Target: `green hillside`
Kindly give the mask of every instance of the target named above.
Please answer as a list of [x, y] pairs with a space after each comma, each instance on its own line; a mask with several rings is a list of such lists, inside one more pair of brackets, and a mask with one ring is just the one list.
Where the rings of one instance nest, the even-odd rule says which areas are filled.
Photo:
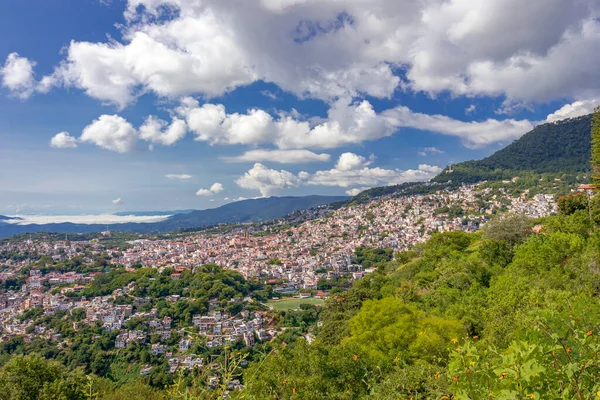
[[490, 223], [483, 232], [473, 234], [454, 232], [434, 235], [428, 242], [396, 255], [396, 259], [381, 266], [366, 278], [355, 282], [349, 291], [337, 293], [328, 300], [320, 316], [316, 340], [309, 345], [301, 339], [281, 345], [261, 363], [252, 364], [244, 376], [248, 398], [315, 399], [594, 399], [600, 389], [598, 357], [600, 352], [598, 271], [593, 260], [598, 257], [600, 234], [590, 223], [584, 210], [571, 215], [550, 217], [543, 221], [547, 231], [535, 235], [528, 227], [535, 222], [522, 217], [510, 217]]
[[589, 161], [591, 149], [591, 140], [590, 136], [591, 114], [584, 116], [553, 123], [539, 125], [519, 139], [503, 149], [486, 158], [476, 161], [468, 161], [452, 166], [452, 172], [447, 168], [431, 181], [441, 183], [450, 181], [454, 183], [472, 183], [484, 180], [499, 180], [509, 178], [523, 171], [529, 171], [537, 173], [575, 173], [589, 171]]
[[[332, 290], [320, 314], [314, 313], [311, 305], [298, 311], [286, 311], [285, 318], [309, 319], [311, 325], [318, 314], [314, 340], [307, 341], [300, 330], [291, 328], [280, 337], [249, 352], [232, 348], [231, 355], [211, 364], [222, 385], [212, 389], [202, 368], [156, 385], [155, 376], [141, 377], [138, 370], [129, 370], [128, 361], [143, 350], [133, 345], [116, 353], [107, 350], [108, 342], [93, 339], [95, 332], [78, 333], [70, 347], [60, 350], [14, 340], [3, 343], [0, 352], [0, 399], [103, 399], [107, 400], [176, 399], [338, 399], [595, 399], [600, 391], [598, 356], [600, 352], [600, 274], [596, 261], [600, 256], [600, 231], [591, 223], [584, 209], [568, 215], [551, 216], [542, 221], [531, 221], [524, 217], [512, 217], [496, 220], [479, 233], [452, 232], [436, 234], [427, 242], [395, 255], [395, 260], [378, 262], [376, 271], [355, 282], [350, 290]], [[72, 320], [67, 315], [56, 318], [65, 333], [71, 330]], [[246, 388], [225, 393], [233, 377], [241, 380]], [[542, 222], [546, 229], [536, 234], [530, 228], [532, 224]], [[97, 376], [104, 368], [111, 372], [105, 377]], [[167, 377], [165, 365], [156, 371]], [[109, 293], [111, 288], [99, 288]]]

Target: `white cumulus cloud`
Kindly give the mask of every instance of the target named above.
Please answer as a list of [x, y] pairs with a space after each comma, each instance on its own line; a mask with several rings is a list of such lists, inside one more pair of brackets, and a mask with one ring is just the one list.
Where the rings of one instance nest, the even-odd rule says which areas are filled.
[[293, 187], [298, 187], [307, 176], [307, 173], [301, 172], [297, 175], [285, 170], [279, 170], [270, 169], [260, 163], [256, 163], [253, 167], [242, 176], [235, 181], [239, 186], [245, 189], [259, 190], [263, 197], [267, 197], [282, 189]]
[[223, 191], [224, 189], [223, 185], [220, 183], [214, 183], [210, 188], [206, 189], [199, 189], [196, 193], [197, 196], [212, 196], [219, 193]]
[[61, 132], [52, 137], [50, 142], [50, 146], [56, 148], [76, 148], [78, 147], [76, 138], [71, 136], [68, 132]]
[[55, 148], [76, 147], [78, 142], [92, 143], [102, 148], [121, 153], [127, 153], [135, 149], [139, 140], [143, 140], [151, 143], [150, 150], [154, 144], [160, 144], [166, 146], [172, 146], [183, 138], [187, 131], [187, 126], [184, 120], [174, 118], [170, 124], [154, 116], [149, 116], [138, 130], [124, 118], [118, 115], [105, 115], [101, 116], [83, 129], [81, 136], [77, 138], [71, 136], [66, 132], [62, 132], [52, 137], [50, 145]]
[[122, 39], [99, 42], [71, 41], [65, 57], [45, 83], [80, 88], [92, 97], [124, 107], [143, 93], [152, 92], [159, 96], [172, 98], [199, 93], [209, 98], [259, 80], [274, 83], [284, 90], [298, 95], [331, 101], [341, 97], [390, 97], [398, 87], [435, 94], [446, 91], [456, 95], [501, 95], [519, 101], [542, 101], [570, 97], [597, 97], [600, 93], [600, 39], [599, 6], [597, 0], [498, 0], [476, 1], [469, 0], [423, 1], [401, 0], [246, 0], [128, 0]]
[[370, 189], [367, 187], [363, 187], [365, 188], [355, 188], [344, 191], [346, 192], [344, 193], [350, 196], [355, 196], [364, 191], [365, 190]]
[[102, 115], [96, 120], [86, 127], [85, 127], [79, 140], [82, 142], [87, 142], [95, 144], [100, 147], [113, 151], [121, 153], [125, 153], [131, 151], [135, 148], [138, 138], [138, 134], [135, 128], [123, 118], [117, 115]]
[[[483, 147], [492, 143], [512, 141], [535, 127], [529, 120], [504, 119], [500, 120], [491, 118], [483, 121], [462, 121], [442, 115], [432, 115], [415, 112], [404, 106], [399, 106], [376, 113], [371, 104], [366, 100], [355, 102], [342, 98], [331, 104], [327, 119], [312, 122], [303, 120], [296, 116], [279, 114], [276, 118], [262, 110], [253, 109], [244, 114], [234, 113], [229, 115], [223, 105], [206, 103], [200, 107], [197, 99], [185, 98], [177, 109], [177, 113], [186, 120], [187, 124], [196, 136], [196, 140], [220, 145], [250, 145], [273, 144], [281, 150], [320, 149], [336, 148], [344, 145], [360, 143], [389, 136], [404, 128], [411, 128], [459, 137], [465, 146], [472, 148]], [[284, 153], [269, 154], [264, 150], [254, 150], [238, 157], [226, 158], [225, 161], [268, 161], [271, 155], [275, 156], [272, 161], [281, 162]], [[291, 161], [298, 158], [298, 162], [305, 162], [316, 157], [305, 152], [288, 153]], [[439, 149], [421, 151], [427, 154], [438, 154]]]
[[169, 146], [173, 145], [184, 137], [187, 131], [187, 127], [185, 121], [178, 119], [173, 120], [169, 126], [166, 121], [150, 115], [139, 129], [139, 134], [141, 139], [154, 143], [163, 144], [161, 145]]
[[341, 171], [347, 171], [359, 168], [368, 166], [371, 162], [364, 157], [350, 152], [346, 152], [341, 154], [334, 168]]
[[379, 167], [370, 167], [371, 161], [362, 156], [351, 153], [345, 153], [340, 156], [334, 168], [330, 170], [318, 171], [308, 178], [307, 184], [311, 185], [347, 187], [357, 186], [370, 187], [381, 185], [396, 184], [412, 181], [425, 181], [430, 179], [443, 170], [439, 167], [425, 164], [419, 165], [419, 168], [415, 170], [384, 169]]
[[565, 105], [553, 113], [549, 114], [546, 119], [546, 122], [554, 122], [565, 119], [569, 118], [573, 118], [581, 116], [586, 115], [593, 112], [595, 107], [600, 106], [600, 98], [596, 99], [576, 101], [572, 103]]
[[333, 148], [346, 144], [360, 143], [367, 140], [372, 140], [391, 135], [395, 130], [386, 119], [377, 114], [368, 101], [352, 102], [347, 99], [341, 99], [335, 102], [328, 111], [328, 118], [323, 122], [314, 124], [295, 118], [290, 115], [281, 115], [275, 118], [261, 109], [251, 109], [245, 114], [236, 113], [228, 114], [223, 105], [206, 103], [200, 106], [197, 100], [188, 97], [182, 100], [181, 106], [177, 108], [178, 114], [185, 119], [190, 130], [196, 134], [196, 140], [212, 144], [233, 145], [237, 144], [246, 145], [275, 144], [279, 149]]
[[507, 119], [503, 120], [489, 119], [482, 121], [473, 121], [467, 122], [453, 119], [449, 117], [441, 115], [431, 115], [414, 112], [408, 108], [403, 106], [384, 111], [382, 115], [388, 118], [389, 123], [398, 128], [407, 127], [428, 131], [441, 134], [454, 136], [460, 138], [465, 146], [472, 148], [482, 147], [497, 142], [511, 141], [518, 138], [534, 128], [533, 123], [527, 120], [521, 120]]
[[19, 54], [14, 52], [9, 54], [4, 65], [0, 70], [0, 75], [2, 78], [2, 85], [10, 90], [13, 94], [22, 99], [26, 99], [31, 96], [35, 89], [36, 83], [34, 76], [34, 68], [36, 63], [24, 57], [19, 56]]

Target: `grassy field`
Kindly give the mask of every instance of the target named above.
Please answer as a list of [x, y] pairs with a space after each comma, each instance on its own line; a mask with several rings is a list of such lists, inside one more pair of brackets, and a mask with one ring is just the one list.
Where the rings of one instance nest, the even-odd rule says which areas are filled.
[[300, 304], [322, 305], [325, 302], [321, 299], [313, 298], [305, 298], [301, 299], [295, 298], [290, 299], [274, 300], [269, 301], [266, 305], [272, 306], [275, 310], [284, 311], [298, 309], [300, 306]]

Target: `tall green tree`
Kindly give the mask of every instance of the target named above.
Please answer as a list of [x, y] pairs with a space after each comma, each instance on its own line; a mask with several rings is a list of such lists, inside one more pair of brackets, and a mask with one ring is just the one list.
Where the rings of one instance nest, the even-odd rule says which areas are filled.
[[600, 190], [600, 105], [595, 108], [593, 115], [591, 127], [592, 147], [592, 154], [591, 158], [592, 170], [592, 180], [595, 187], [597, 191]]

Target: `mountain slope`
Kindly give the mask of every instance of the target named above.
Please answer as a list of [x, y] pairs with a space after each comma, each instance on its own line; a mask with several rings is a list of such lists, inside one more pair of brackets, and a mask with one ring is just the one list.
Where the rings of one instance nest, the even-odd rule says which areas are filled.
[[[128, 232], [152, 233], [209, 226], [219, 224], [226, 224], [264, 221], [283, 217], [297, 210], [308, 209], [348, 199], [347, 196], [315, 196], [300, 197], [274, 197], [245, 200], [228, 204], [214, 209], [200, 210], [184, 214], [173, 215], [164, 221], [155, 223], [129, 223], [108, 225], [110, 230]], [[21, 233], [44, 232], [85, 233], [97, 232], [105, 230], [107, 225], [99, 224], [92, 225], [67, 223], [35, 225], [17, 225], [0, 222], [0, 237], [6, 237]]]
[[591, 148], [591, 114], [582, 117], [564, 120], [558, 122], [539, 125], [516, 141], [486, 158], [476, 161], [466, 161], [453, 166], [450, 173], [448, 167], [431, 181], [441, 183], [451, 180], [455, 183], [471, 183], [483, 180], [497, 180], [509, 178], [521, 171], [530, 171], [538, 173], [574, 173], [588, 171]]
[[230, 203], [215, 209], [195, 211], [187, 214], [180, 214], [174, 215], [167, 220], [157, 224], [161, 231], [173, 230], [221, 224], [252, 222], [264, 221], [282, 217], [301, 209], [308, 209], [347, 199], [347, 196], [314, 196], [294, 197], [276, 197], [253, 199]]
[[179, 210], [157, 211], [126, 211], [114, 213], [114, 215], [121, 216], [162, 216], [166, 215], [187, 214], [197, 210], [191, 209], [186, 210]]

